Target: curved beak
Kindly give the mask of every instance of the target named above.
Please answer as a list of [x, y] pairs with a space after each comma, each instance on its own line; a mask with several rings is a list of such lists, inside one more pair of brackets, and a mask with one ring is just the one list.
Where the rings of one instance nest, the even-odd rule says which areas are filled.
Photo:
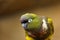
[[22, 23], [22, 26], [25, 30], [27, 26], [27, 23]]

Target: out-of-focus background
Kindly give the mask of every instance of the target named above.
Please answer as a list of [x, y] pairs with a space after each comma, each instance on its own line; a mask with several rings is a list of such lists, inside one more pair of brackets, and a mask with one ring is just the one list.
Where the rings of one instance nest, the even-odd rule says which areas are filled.
[[58, 0], [0, 0], [0, 40], [25, 40], [25, 35], [24, 30], [21, 25], [19, 20], [21, 15], [23, 15], [23, 14], [28, 12], [32, 12], [38, 15], [39, 16], [44, 16], [51, 17], [53, 19], [54, 29], [55, 30], [52, 40], [60, 40], [60, 30], [59, 32], [60, 28], [59, 25], [60, 27], [60, 17], [59, 19], [60, 15], [60, 2], [59, 4], [60, 1]]

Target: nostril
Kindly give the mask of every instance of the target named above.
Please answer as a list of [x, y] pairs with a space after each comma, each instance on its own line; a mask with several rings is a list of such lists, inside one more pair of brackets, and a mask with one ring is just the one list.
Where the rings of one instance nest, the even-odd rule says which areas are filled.
[[29, 21], [27, 20], [22, 20], [21, 23], [27, 23]]

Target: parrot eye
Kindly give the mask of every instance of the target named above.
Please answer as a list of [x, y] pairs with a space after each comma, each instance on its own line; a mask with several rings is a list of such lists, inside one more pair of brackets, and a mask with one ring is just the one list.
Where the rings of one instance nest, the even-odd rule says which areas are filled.
[[21, 21], [21, 23], [27, 23], [28, 21], [29, 20], [25, 20]]
[[32, 20], [33, 19], [29, 19], [28, 22], [31, 22]]

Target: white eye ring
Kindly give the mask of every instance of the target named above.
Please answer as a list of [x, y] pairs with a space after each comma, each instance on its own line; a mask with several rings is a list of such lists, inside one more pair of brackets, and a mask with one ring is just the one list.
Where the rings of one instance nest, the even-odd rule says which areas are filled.
[[29, 19], [28, 22], [31, 22], [32, 20], [33, 19]]

